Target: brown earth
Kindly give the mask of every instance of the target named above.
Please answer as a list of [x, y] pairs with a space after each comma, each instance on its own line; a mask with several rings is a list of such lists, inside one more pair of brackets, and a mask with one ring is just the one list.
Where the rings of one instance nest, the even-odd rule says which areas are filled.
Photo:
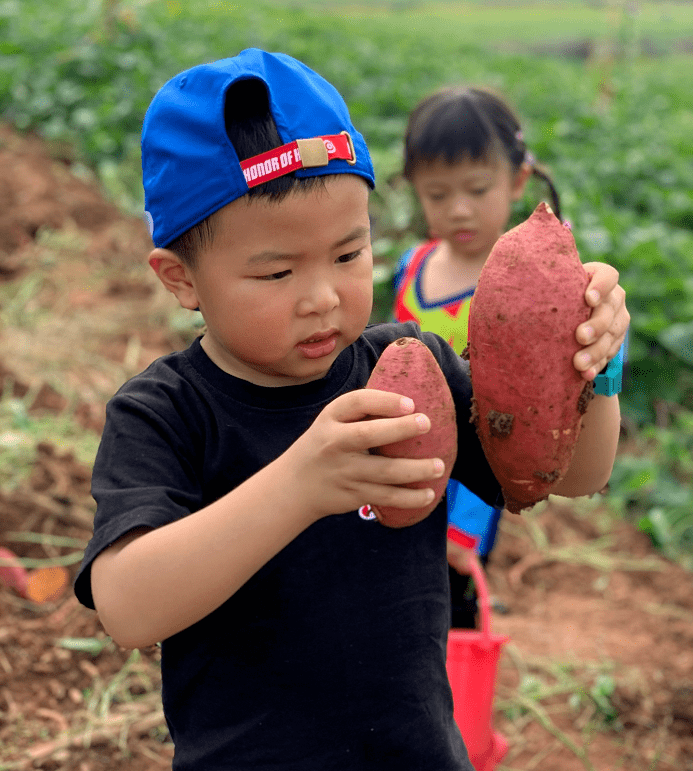
[[[509, 637], [500, 661], [496, 694], [495, 728], [506, 736], [511, 748], [497, 771], [693, 771], [693, 577], [658, 554], [644, 535], [608, 514], [601, 502], [553, 500], [520, 517], [506, 514], [489, 569], [489, 584], [496, 601], [492, 630]], [[0, 125], [0, 303], [4, 327], [0, 333], [0, 391], [2, 403], [23, 406], [30, 422], [48, 414], [99, 433], [106, 399], [120, 383], [163, 352], [186, 345], [194, 333], [190, 316], [181, 315], [146, 265], [149, 240], [143, 224], [118, 212], [91, 181], [80, 179], [38, 139], [20, 136]], [[172, 750], [161, 711], [157, 648], [132, 653], [115, 647], [104, 634], [94, 613], [81, 607], [68, 591], [58, 602], [36, 606], [0, 584], [0, 769], [147, 770], [170, 767]], [[89, 463], [76, 458], [68, 436], [49, 442], [37, 437], [29, 449], [34, 465], [29, 477], [5, 480], [0, 496], [0, 543], [26, 558], [62, 560], [74, 576], [82, 544], [88, 539], [93, 506], [89, 493]], [[2, 429], [0, 455], [21, 440], [20, 432]]]

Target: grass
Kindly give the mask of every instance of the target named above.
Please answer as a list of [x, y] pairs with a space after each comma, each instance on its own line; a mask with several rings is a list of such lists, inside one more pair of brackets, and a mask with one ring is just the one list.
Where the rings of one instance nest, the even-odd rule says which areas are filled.
[[[552, 737], [565, 747], [581, 761], [586, 771], [596, 771], [588, 755], [591, 735], [596, 731], [613, 730], [618, 724], [617, 711], [610, 700], [616, 688], [614, 677], [617, 664], [608, 660], [598, 662], [580, 661], [559, 661], [555, 659], [525, 656], [511, 643], [505, 647], [504, 664], [516, 670], [518, 682], [517, 688], [499, 689], [494, 706], [497, 711], [502, 711], [511, 722], [517, 733], [513, 748], [503, 763], [512, 763], [513, 754], [522, 749], [521, 732], [528, 722], [536, 722]], [[568, 712], [572, 725], [580, 728], [581, 744], [560, 729], [552, 716]]]
[[[148, 735], [161, 746], [171, 747], [163, 713], [159, 691], [160, 683], [160, 669], [158, 665], [143, 658], [138, 650], [133, 650], [119, 671], [107, 679], [103, 678], [95, 664], [85, 659], [80, 662], [81, 669], [91, 677], [91, 684], [82, 692], [82, 706], [72, 724], [56, 738], [37, 743], [28, 751], [25, 759], [0, 765], [0, 771], [11, 771], [27, 768], [27, 761], [42, 765], [52, 761], [61, 762], [67, 757], [66, 753], [72, 748], [87, 748], [93, 745], [106, 743], [117, 746], [124, 758], [131, 757], [128, 745], [131, 736]], [[86, 650], [85, 646], [88, 640], [83, 640], [81, 649], [71, 641], [58, 641], [57, 645], [70, 650]], [[157, 766], [162, 764], [161, 755], [151, 755]], [[146, 748], [140, 743], [139, 748], [143, 752]]]
[[417, 32], [467, 44], [531, 46], [549, 41], [574, 41], [587, 38], [611, 45], [615, 42], [623, 45], [634, 36], [646, 39], [656, 52], [665, 53], [666, 44], [693, 38], [693, 9], [690, 4], [673, 2], [567, 2], [372, 2], [366, 3], [330, 2], [302, 3], [301, 7], [308, 5], [339, 16], [357, 26], [366, 23], [373, 26], [392, 25], [394, 17], [399, 28], [408, 34]]
[[5, 395], [0, 398], [0, 487], [6, 491], [17, 488], [25, 482], [31, 472], [36, 455], [36, 444], [44, 442], [52, 443], [61, 452], [73, 452], [78, 461], [91, 466], [97, 450], [99, 438], [94, 432], [81, 427], [69, 410], [57, 414], [46, 412], [33, 415], [30, 409], [35, 393], [30, 390], [25, 397], [21, 398]]
[[693, 9], [689, 3], [671, 2], [578, 1], [551, 2], [512, 0], [504, 2], [476, 2], [397, 0], [354, 3], [340, 0], [307, 3], [289, 2], [273, 4], [284, 9], [284, 18], [277, 17], [277, 22], [286, 22], [286, 8], [333, 16], [356, 31], [366, 29], [370, 35], [385, 32], [395, 24], [402, 33], [421, 36], [423, 46], [430, 39], [436, 39], [440, 47], [437, 56], [444, 56], [449, 49], [462, 45], [481, 45], [497, 49], [550, 52], [579, 57], [598, 52], [614, 54], [628, 50], [641, 50], [656, 56], [669, 55], [673, 49], [690, 50], [693, 39]]

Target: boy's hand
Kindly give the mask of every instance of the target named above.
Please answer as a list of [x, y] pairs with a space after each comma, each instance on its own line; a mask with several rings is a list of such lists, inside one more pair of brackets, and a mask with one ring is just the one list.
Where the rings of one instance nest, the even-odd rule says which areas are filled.
[[403, 508], [416, 508], [426, 506], [433, 498], [432, 488], [413, 489], [400, 486], [408, 483], [438, 478], [445, 472], [442, 459], [415, 459], [393, 458], [369, 454], [369, 449], [426, 433], [430, 430], [430, 420], [423, 414], [414, 412], [414, 404], [411, 399], [389, 392], [370, 389], [362, 389], [342, 395], [326, 406], [309, 429], [284, 454], [282, 461], [290, 464], [289, 478], [297, 481], [297, 493], [316, 519], [329, 515], [355, 510], [365, 504]]
[[583, 264], [591, 279], [585, 293], [587, 304], [593, 308], [589, 321], [579, 325], [576, 331], [576, 340], [584, 346], [574, 357], [574, 366], [586, 380], [594, 379], [597, 375], [618, 352], [624, 340], [630, 321], [630, 315], [625, 306], [625, 292], [618, 282], [619, 275], [617, 270], [605, 263], [594, 262]]

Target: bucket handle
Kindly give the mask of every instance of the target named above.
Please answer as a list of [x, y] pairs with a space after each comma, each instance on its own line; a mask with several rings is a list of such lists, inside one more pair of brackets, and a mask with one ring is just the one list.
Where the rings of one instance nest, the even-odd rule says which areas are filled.
[[480, 609], [481, 627], [481, 631], [486, 641], [490, 643], [491, 633], [491, 625], [490, 598], [485, 574], [476, 553], [472, 553], [468, 561], [470, 572], [474, 581], [477, 594], [477, 601]]
[[480, 610], [481, 632], [485, 643], [490, 644], [491, 640], [491, 603], [485, 573], [473, 548], [474, 540], [465, 533], [452, 525], [448, 525], [447, 537], [468, 551], [467, 565], [474, 582], [477, 595], [477, 603]]

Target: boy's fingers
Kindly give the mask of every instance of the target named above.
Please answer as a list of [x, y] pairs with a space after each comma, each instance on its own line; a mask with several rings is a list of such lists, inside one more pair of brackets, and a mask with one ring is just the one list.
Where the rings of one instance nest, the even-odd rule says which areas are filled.
[[596, 262], [586, 263], [583, 266], [590, 276], [590, 280], [585, 295], [586, 301], [591, 307], [595, 307], [617, 286], [619, 278], [619, 274], [617, 270], [611, 266], [604, 263]]
[[364, 474], [380, 483], [387, 485], [402, 485], [433, 480], [442, 476], [445, 470], [444, 462], [438, 458], [428, 459], [393, 458], [375, 455], [364, 456]]
[[593, 309], [589, 319], [585, 322], [579, 325], [576, 330], [576, 338], [579, 343], [583, 345], [589, 345], [600, 339], [610, 328], [614, 321], [614, 307], [608, 302], [603, 302]]
[[587, 345], [595, 341], [608, 332], [612, 333], [616, 337], [625, 333], [630, 321], [630, 315], [625, 306], [625, 292], [620, 286], [616, 286], [592, 311], [588, 320], [577, 327], [575, 339], [583, 345]]
[[576, 333], [576, 339], [584, 348], [577, 352], [574, 358], [574, 367], [587, 379], [593, 379], [617, 353], [625, 338], [630, 321], [630, 315], [625, 306], [625, 292], [618, 284], [593, 311], [588, 321], [578, 326]]
[[600, 353], [598, 347], [593, 347], [590, 349], [584, 349], [575, 356], [573, 362], [575, 367], [582, 375], [585, 379], [589, 380], [594, 379], [607, 363], [607, 356]]
[[407, 509], [424, 507], [432, 501], [435, 492], [430, 487], [416, 488], [375, 485], [363, 485], [364, 502], [368, 502], [372, 506], [384, 506]]
[[431, 426], [429, 418], [421, 413], [412, 414], [414, 407], [413, 400], [391, 392], [369, 389], [363, 389], [340, 396], [324, 409], [324, 415], [342, 425], [341, 434], [343, 447], [349, 450], [362, 452], [372, 448], [411, 438], [429, 431]]
[[624, 334], [615, 334], [608, 332], [599, 338], [595, 344], [581, 349], [575, 356], [573, 362], [576, 369], [587, 379], [593, 379], [607, 364], [612, 359], [616, 356], [622, 344], [624, 338]]
[[340, 422], [348, 423], [362, 420], [370, 416], [383, 417], [396, 417], [409, 414], [414, 411], [414, 402], [410, 398], [391, 392], [365, 388], [342, 395], [335, 400], [326, 408], [330, 411], [332, 418]]
[[348, 443], [351, 449], [360, 451], [412, 438], [428, 432], [431, 426], [429, 418], [421, 412], [413, 415], [406, 415], [402, 417], [366, 419], [350, 423], [348, 427]]

